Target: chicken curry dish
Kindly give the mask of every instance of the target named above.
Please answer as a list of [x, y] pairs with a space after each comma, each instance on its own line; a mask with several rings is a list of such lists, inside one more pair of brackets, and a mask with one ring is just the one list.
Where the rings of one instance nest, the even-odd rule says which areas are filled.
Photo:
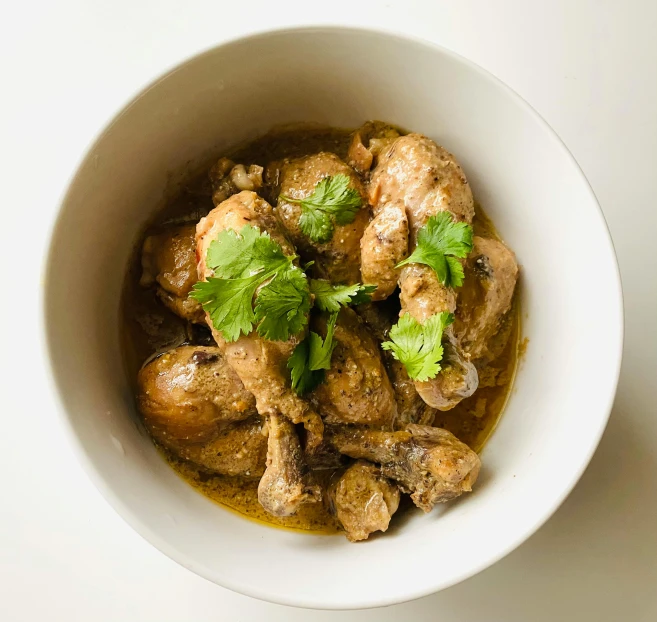
[[157, 447], [180, 476], [208, 497], [248, 517], [275, 525], [317, 533], [342, 533], [353, 542], [388, 529], [393, 515], [419, 508], [425, 512], [474, 489], [480, 469], [479, 453], [501, 414], [513, 380], [518, 346], [517, 261], [475, 200], [464, 172], [454, 156], [428, 137], [370, 121], [356, 130], [303, 126], [276, 130], [230, 151], [189, 182], [157, 214], [141, 238], [128, 272], [122, 298], [123, 346], [140, 416]]

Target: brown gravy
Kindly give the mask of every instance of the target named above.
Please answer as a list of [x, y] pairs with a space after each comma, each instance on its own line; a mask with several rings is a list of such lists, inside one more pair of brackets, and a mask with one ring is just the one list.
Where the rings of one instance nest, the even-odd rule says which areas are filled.
[[[125, 281], [121, 303], [122, 343], [127, 373], [131, 383], [135, 387], [137, 373], [142, 364], [154, 354], [185, 343], [204, 344], [210, 335], [199, 328], [190, 329], [186, 323], [164, 307], [152, 290], [140, 287], [140, 250], [146, 234], [146, 229], [135, 246]], [[508, 398], [515, 373], [519, 344], [519, 307], [516, 293], [514, 304], [496, 338], [500, 340], [499, 355], [480, 371], [480, 388], [469, 398], [450, 411], [437, 414], [434, 425], [448, 429], [476, 451], [480, 451], [496, 426]], [[323, 504], [306, 504], [296, 516], [277, 518], [266, 513], [257, 500], [257, 480], [211, 474], [159, 447], [166, 460], [181, 477], [200, 492], [223, 506], [251, 519], [271, 525], [314, 533], [335, 534], [339, 529], [335, 519]], [[264, 166], [270, 161], [286, 157], [298, 157], [322, 151], [331, 151], [344, 158], [347, 152], [351, 130], [303, 126], [273, 131], [225, 155], [235, 161]], [[196, 222], [213, 208], [209, 183], [206, 172], [212, 163], [208, 163], [202, 174], [191, 179], [153, 218], [148, 227], [148, 232], [171, 223]], [[497, 237], [494, 227], [478, 205], [474, 224], [475, 234]], [[318, 476], [328, 481], [332, 474], [328, 471], [317, 471]], [[404, 502], [401, 509], [415, 507]]]

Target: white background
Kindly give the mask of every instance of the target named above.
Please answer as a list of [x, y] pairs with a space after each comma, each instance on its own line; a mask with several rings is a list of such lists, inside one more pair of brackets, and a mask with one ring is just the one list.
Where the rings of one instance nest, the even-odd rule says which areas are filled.
[[[553, 621], [650, 622], [657, 620], [657, 413], [654, 398], [657, 374], [657, 8], [655, 0], [482, 0], [351, 2], [220, 2], [66, 0], [58, 2], [4, 2], [0, 24], [0, 203], [2, 211], [0, 253], [2, 350], [0, 380], [0, 620], [99, 621], [311, 620], [485, 622]], [[494, 567], [455, 587], [419, 601], [382, 610], [347, 613], [311, 612], [262, 603], [224, 590], [179, 567], [138, 537], [107, 505], [79, 467], [61, 431], [44, 378], [38, 328], [42, 318], [38, 302], [42, 255], [58, 200], [86, 145], [111, 116], [145, 83], [187, 55], [245, 32], [296, 23], [338, 23], [377, 26], [430, 38], [479, 63], [514, 88], [547, 119], [571, 149], [595, 189], [614, 237], [624, 283], [626, 314], [625, 356], [619, 390], [609, 427], [587, 472], [565, 504], [538, 534]], [[568, 257], [555, 257], [555, 271], [567, 269]]]

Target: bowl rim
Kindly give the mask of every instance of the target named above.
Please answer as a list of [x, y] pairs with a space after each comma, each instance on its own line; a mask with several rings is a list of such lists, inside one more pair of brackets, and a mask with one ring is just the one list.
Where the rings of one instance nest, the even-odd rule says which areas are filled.
[[[241, 594], [276, 604], [303, 608], [333, 610], [362, 609], [388, 606], [419, 599], [460, 583], [495, 564], [525, 542], [549, 520], [570, 494], [582, 476], [597, 449], [610, 417], [620, 377], [624, 338], [624, 300], [618, 259], [607, 221], [593, 189], [577, 160], [550, 124], [518, 93], [488, 70], [456, 52], [423, 37], [383, 27], [366, 27], [325, 23], [258, 29], [251, 32], [230, 37], [218, 43], [200, 48], [174, 63], [170, 63], [142, 88], [131, 94], [90, 139], [75, 164], [59, 197], [47, 228], [47, 248], [41, 262], [40, 315], [40, 336], [46, 356], [42, 359], [49, 388], [67, 439], [84, 471], [105, 500], [123, 520], [145, 540], [176, 563], [213, 583]], [[548, 511], [532, 524], [527, 526], [495, 554], [459, 574], [426, 589], [409, 589], [404, 598], [382, 596], [347, 602], [308, 600], [301, 596], [275, 596], [254, 586], [223, 579], [220, 584], [206, 568], [199, 568], [182, 553], [152, 531], [122, 500], [95, 465], [90, 452], [78, 437], [67, 412], [53, 369], [55, 357], [47, 313], [50, 295], [47, 275], [56, 236], [61, 227], [62, 213], [80, 168], [123, 114], [147, 92], [176, 71], [194, 61], [213, 54], [217, 49], [282, 35], [334, 32], [381, 36], [430, 48], [465, 66], [502, 89], [538, 122], [577, 171], [597, 209], [594, 213], [601, 222], [608, 246], [613, 258], [614, 276], [612, 285], [616, 291], [618, 322], [616, 339], [616, 358], [609, 363], [614, 366], [614, 380], [607, 388], [607, 405], [595, 431], [590, 436], [590, 445], [571, 474], [561, 492], [553, 501]]]

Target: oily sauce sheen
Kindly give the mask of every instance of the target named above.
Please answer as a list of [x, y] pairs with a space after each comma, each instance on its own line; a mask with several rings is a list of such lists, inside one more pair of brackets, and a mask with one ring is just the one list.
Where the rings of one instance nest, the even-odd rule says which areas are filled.
[[[139, 367], [156, 354], [183, 344], [210, 345], [212, 340], [204, 329], [190, 326], [162, 305], [152, 288], [141, 287], [139, 283], [141, 274], [140, 251], [146, 234], [145, 230], [135, 247], [124, 285], [122, 300], [122, 341], [127, 373], [134, 388]], [[479, 370], [479, 389], [469, 398], [464, 400], [450, 411], [437, 413], [434, 425], [448, 430], [476, 451], [480, 451], [493, 431], [507, 401], [514, 377], [519, 348], [519, 311], [516, 291], [512, 308], [507, 314], [491, 348], [497, 355], [487, 366]], [[158, 446], [160, 451], [177, 474], [200, 492], [225, 507], [257, 521], [290, 529], [329, 534], [338, 533], [338, 524], [323, 503], [302, 505], [298, 514], [288, 517], [274, 517], [264, 511], [257, 499], [258, 480], [212, 474]], [[298, 126], [271, 132], [224, 155], [235, 161], [264, 166], [273, 160], [289, 157], [299, 157], [323, 151], [332, 152], [345, 159], [352, 130]], [[202, 172], [177, 191], [175, 196], [158, 211], [147, 227], [149, 234], [166, 225], [197, 221], [213, 208], [207, 171], [213, 162], [209, 162]], [[474, 234], [497, 237], [492, 223], [477, 204], [474, 225]], [[315, 471], [321, 484], [329, 483], [332, 471]], [[410, 511], [413, 505], [404, 501], [400, 510]], [[264, 187], [264, 198], [271, 201]], [[476, 297], [476, 291], [467, 293]]]

